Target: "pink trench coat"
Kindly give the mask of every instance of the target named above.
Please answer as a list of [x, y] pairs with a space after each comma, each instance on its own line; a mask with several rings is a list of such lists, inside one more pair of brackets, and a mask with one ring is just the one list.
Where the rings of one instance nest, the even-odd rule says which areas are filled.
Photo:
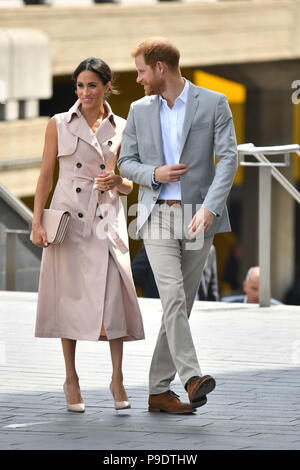
[[[143, 323], [137, 300], [131, 271], [126, 221], [122, 203], [118, 193], [115, 189], [103, 193], [93, 188], [93, 179], [105, 169], [110, 170], [114, 169], [119, 151], [125, 120], [113, 114], [107, 102], [109, 114], [94, 134], [79, 109], [79, 99], [68, 112], [55, 115], [58, 137], [59, 176], [51, 203], [50, 208], [69, 211], [71, 215], [66, 237], [62, 245], [51, 245], [43, 250], [40, 275], [35, 337], [45, 337], [66, 338], [80, 340], [116, 339], [122, 337], [125, 341], [144, 339]], [[102, 324], [105, 328], [106, 336], [100, 336]]]

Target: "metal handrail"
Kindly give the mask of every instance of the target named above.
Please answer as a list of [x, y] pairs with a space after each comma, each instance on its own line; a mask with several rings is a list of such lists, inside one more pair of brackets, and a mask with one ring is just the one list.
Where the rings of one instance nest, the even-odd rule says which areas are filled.
[[[271, 238], [271, 180], [272, 176], [277, 180], [286, 191], [300, 204], [300, 193], [290, 182], [276, 167], [283, 166], [287, 167], [290, 163], [290, 154], [295, 153], [300, 156], [300, 146], [296, 144], [280, 146], [264, 147], [255, 147], [252, 143], [239, 145], [238, 148], [241, 166], [254, 166], [259, 167], [259, 255], [260, 277], [259, 302], [261, 307], [270, 306], [270, 297], [271, 299], [270, 286]], [[272, 162], [264, 155], [281, 155], [283, 154], [285, 158], [284, 162]], [[247, 162], [243, 159], [245, 155], [252, 155], [259, 161], [255, 162]]]
[[6, 245], [5, 268], [5, 289], [8, 290], [14, 291], [16, 287], [16, 246], [17, 238], [21, 235], [29, 235], [30, 232], [33, 215], [32, 211], [21, 201], [8, 190], [4, 185], [0, 184], [0, 198], [6, 202], [6, 204], [12, 208], [28, 225], [28, 230], [14, 229], [5, 229], [6, 237]]
[[[287, 166], [290, 164], [287, 160], [281, 163], [277, 162], [271, 162], [265, 157], [264, 153], [270, 155], [274, 155], [283, 154], [288, 155], [292, 153], [296, 153], [300, 158], [300, 146], [295, 144], [291, 145], [282, 146], [266, 147], [256, 147], [252, 144], [242, 144], [238, 146], [239, 155], [242, 157], [241, 162], [240, 161], [241, 166], [270, 166], [272, 175], [290, 194], [299, 204], [300, 202], [300, 193], [292, 184], [276, 167], [281, 166]], [[243, 161], [243, 156], [247, 154], [254, 155], [257, 160], [261, 163], [260, 165], [255, 162], [247, 162]]]
[[25, 235], [29, 235], [30, 231], [28, 230], [10, 229], [6, 229], [6, 256], [5, 285], [5, 289], [11, 291], [16, 291], [16, 249], [17, 238], [20, 234]]
[[33, 214], [27, 206], [15, 196], [2, 184], [0, 184], [0, 198], [1, 198], [25, 220], [29, 225], [32, 223]]

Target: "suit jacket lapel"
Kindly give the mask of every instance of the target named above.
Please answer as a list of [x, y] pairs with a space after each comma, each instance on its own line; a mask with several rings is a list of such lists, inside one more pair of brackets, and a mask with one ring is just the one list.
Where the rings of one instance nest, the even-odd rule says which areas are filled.
[[164, 154], [163, 149], [162, 134], [160, 120], [160, 100], [158, 95], [153, 96], [152, 100], [149, 106], [149, 118], [148, 122], [151, 128], [153, 136], [153, 141], [155, 145], [158, 155], [162, 165], [164, 165]]
[[190, 82], [189, 84], [189, 88], [186, 106], [185, 115], [183, 126], [181, 143], [180, 152], [180, 159], [187, 137], [190, 128], [195, 114], [199, 104], [199, 99], [197, 99], [199, 95], [199, 91], [197, 87]]

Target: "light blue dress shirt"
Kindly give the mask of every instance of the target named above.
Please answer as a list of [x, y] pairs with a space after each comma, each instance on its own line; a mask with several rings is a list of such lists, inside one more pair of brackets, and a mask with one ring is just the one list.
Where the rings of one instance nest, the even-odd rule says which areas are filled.
[[[176, 99], [172, 108], [168, 106], [167, 102], [164, 98], [160, 97], [161, 106], [160, 109], [160, 119], [162, 135], [163, 147], [165, 162], [166, 165], [173, 165], [179, 163], [182, 132], [189, 86], [189, 82], [185, 79], [185, 85], [180, 95]], [[161, 185], [161, 189], [159, 197], [161, 199], [181, 200], [181, 188], [180, 181], [177, 182], [165, 183]]]

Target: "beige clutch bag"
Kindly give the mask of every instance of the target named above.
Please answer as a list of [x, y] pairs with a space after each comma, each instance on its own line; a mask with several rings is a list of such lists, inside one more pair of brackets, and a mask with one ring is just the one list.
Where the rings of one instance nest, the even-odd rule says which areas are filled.
[[[62, 243], [64, 239], [66, 234], [67, 228], [70, 218], [70, 214], [68, 211], [64, 211], [51, 209], [44, 209], [42, 218], [41, 223], [45, 230], [47, 234], [47, 239], [48, 243], [57, 245]], [[29, 238], [32, 239], [32, 232]]]

